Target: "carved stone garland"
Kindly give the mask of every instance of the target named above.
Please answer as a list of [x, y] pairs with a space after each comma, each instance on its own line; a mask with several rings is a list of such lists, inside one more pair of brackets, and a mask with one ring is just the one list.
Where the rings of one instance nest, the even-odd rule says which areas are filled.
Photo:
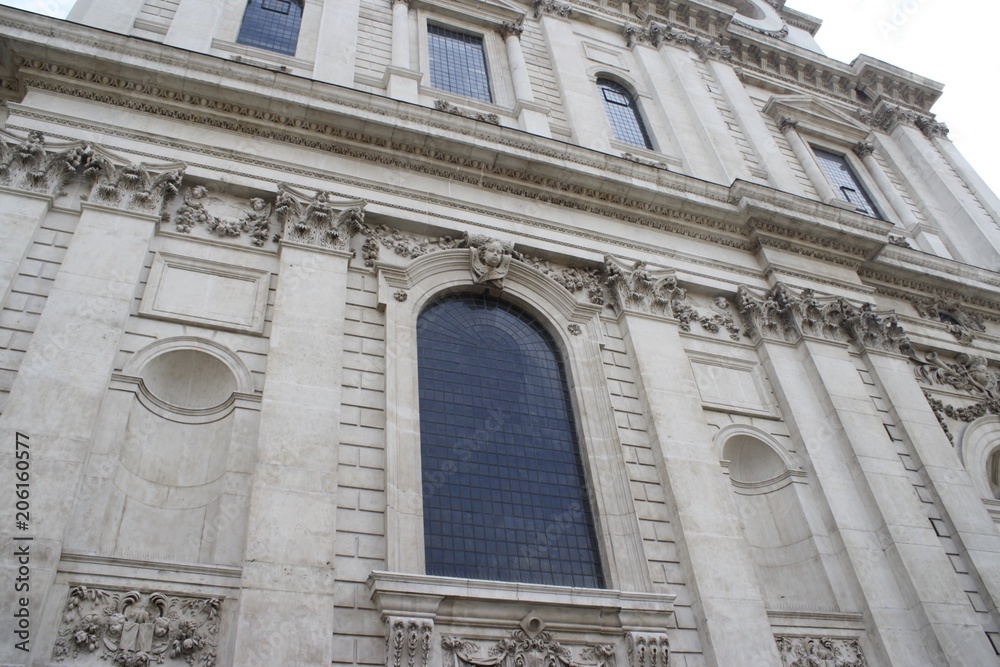
[[455, 667], [615, 667], [615, 650], [612, 644], [589, 645], [580, 649], [578, 658], [573, 658], [573, 651], [554, 639], [551, 634], [543, 630], [532, 634], [520, 628], [512, 631], [507, 638], [501, 639], [490, 647], [484, 654], [479, 644], [454, 636], [442, 637], [442, 647]]
[[364, 225], [364, 210], [365, 202], [360, 200], [337, 200], [330, 193], [318, 192], [311, 196], [282, 184], [275, 205], [275, 213], [283, 228], [283, 238], [287, 240], [323, 248], [342, 250], [348, 250], [352, 235], [366, 232], [368, 228]]
[[859, 642], [855, 639], [842, 639], [807, 637], [789, 637], [777, 636], [776, 641], [784, 667], [867, 667], [868, 663], [863, 653]]
[[113, 591], [84, 587], [74, 587], [71, 591], [63, 615], [53, 653], [53, 661], [92, 665], [106, 662], [124, 667], [146, 667], [151, 664], [169, 664], [214, 667], [216, 663], [221, 603], [220, 599], [170, 596], [159, 592]]
[[[172, 219], [178, 232], [189, 234], [195, 228], [201, 226], [215, 236], [232, 238], [247, 233], [253, 246], [263, 248], [270, 238], [270, 221], [274, 206], [261, 198], [253, 198], [237, 206], [220, 204], [218, 198], [212, 196], [208, 188], [202, 185], [195, 185], [185, 191], [183, 204], [177, 209]], [[169, 222], [170, 216], [164, 215], [164, 222]]]

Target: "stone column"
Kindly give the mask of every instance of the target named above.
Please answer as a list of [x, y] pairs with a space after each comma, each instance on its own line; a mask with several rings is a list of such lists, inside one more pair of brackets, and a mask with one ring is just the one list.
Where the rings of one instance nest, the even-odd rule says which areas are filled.
[[58, 147], [46, 147], [43, 134], [32, 131], [24, 140], [6, 133], [0, 133], [0, 143], [4, 144], [8, 157], [1, 166], [5, 168], [0, 173], [0, 309], [6, 303], [11, 285], [42, 221], [51, 207], [54, 200], [83, 159], [86, 149], [80, 144], [63, 145]]
[[515, 96], [519, 126], [526, 131], [545, 136], [551, 136], [544, 107], [536, 104], [534, 98], [520, 39], [523, 29], [522, 25], [505, 22], [500, 29], [500, 33], [505, 43]]
[[418, 102], [418, 86], [422, 77], [421, 73], [411, 68], [410, 61], [410, 33], [408, 0], [392, 0], [391, 63], [386, 72], [386, 87], [389, 96], [395, 99], [414, 103]]
[[334, 574], [342, 362], [350, 237], [362, 224], [364, 202], [336, 202], [327, 193], [304, 193], [286, 188], [279, 195], [275, 210], [285, 229], [280, 250], [278, 284], [272, 320], [267, 372], [260, 416], [257, 465], [253, 476], [237, 633], [235, 664], [247, 666], [296, 665], [330, 665], [331, 656], [330, 634], [334, 625]]
[[842, 299], [795, 292], [781, 285], [763, 295], [741, 287], [740, 304], [746, 326], [757, 338], [762, 359], [793, 435], [802, 442], [844, 545], [845, 561], [853, 570], [859, 585], [856, 593], [868, 620], [868, 636], [884, 664], [926, 666], [991, 664], [995, 657], [938, 538], [924, 515], [916, 492], [849, 353], [849, 340], [864, 349], [891, 349], [903, 340], [894, 319], [883, 317], [868, 307], [856, 307]]
[[164, 44], [192, 51], [204, 53], [209, 52], [219, 24], [220, 19], [226, 4], [226, 0], [181, 0], [176, 11], [164, 40]]
[[862, 160], [868, 172], [872, 175], [880, 191], [885, 195], [901, 223], [906, 230], [914, 230], [918, 227], [919, 223], [910, 208], [873, 155], [876, 146], [871, 142], [865, 141], [856, 144], [853, 148], [854, 153]]
[[[825, 203], [838, 205], [849, 204], [837, 196], [825, 175], [819, 166], [812, 150], [799, 135], [797, 129], [798, 121], [788, 118], [782, 118], [778, 126], [788, 141], [793, 152], [805, 171], [820, 197], [821, 201]], [[850, 209], [854, 210], [854, 205], [850, 204]]]
[[360, 0], [338, 0], [334, 2], [323, 2], [319, 35], [314, 62], [313, 79], [353, 88], [354, 81], [360, 7]]
[[[108, 384], [138, 282], [164, 201], [177, 191], [183, 165], [122, 165], [100, 150], [89, 166], [98, 172], [96, 185], [82, 212], [0, 420], [0, 438], [11, 445], [4, 449], [1, 463], [13, 471], [15, 433], [25, 434], [29, 447], [30, 511], [26, 529], [18, 531], [16, 537], [33, 539], [21, 543], [30, 549], [30, 589], [22, 596], [28, 599], [34, 639], [41, 635], [42, 610], [60, 562], [63, 539]], [[6, 631], [0, 649], [0, 664], [24, 664], [29, 654], [16, 650]], [[52, 644], [35, 642], [31, 645], [30, 664], [48, 663]], [[13, 619], [14, 584], [0, 596], [0, 613], [6, 619]], [[14, 502], [4, 503], [0, 512], [5, 534], [14, 528]], [[13, 557], [3, 561], [0, 576], [13, 583], [17, 565]], [[59, 607], [64, 601], [50, 601]]]
[[673, 318], [671, 303], [677, 284], [672, 271], [630, 267], [608, 257], [608, 281], [628, 346], [637, 364], [641, 397], [661, 459], [660, 466], [676, 515], [678, 546], [694, 598], [693, 605], [709, 665], [781, 665], [755, 574], [749, 548], [743, 537], [737, 514], [699, 398], [699, 391], [679, 334], [679, 322]]

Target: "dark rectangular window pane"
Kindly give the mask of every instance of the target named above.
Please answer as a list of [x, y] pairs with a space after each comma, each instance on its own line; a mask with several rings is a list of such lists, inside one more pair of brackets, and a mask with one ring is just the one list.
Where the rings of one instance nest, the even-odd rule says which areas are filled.
[[249, 0], [237, 39], [237, 43], [269, 50], [275, 52], [295, 56], [302, 15], [302, 6], [298, 0]]
[[475, 36], [450, 30], [428, 23], [428, 49], [431, 79], [431, 85], [436, 88], [460, 95], [488, 102], [492, 101], [490, 90], [482, 37]]
[[814, 152], [818, 162], [840, 198], [855, 205], [857, 212], [875, 218], [882, 218], [870, 197], [863, 187], [844, 156], [838, 155], [814, 148]]

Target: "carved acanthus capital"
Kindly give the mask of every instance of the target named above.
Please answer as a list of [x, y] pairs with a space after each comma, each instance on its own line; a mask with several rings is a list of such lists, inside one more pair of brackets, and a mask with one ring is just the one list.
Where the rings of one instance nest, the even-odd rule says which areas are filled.
[[911, 302], [922, 318], [937, 321], [945, 324], [949, 332], [960, 342], [966, 345], [971, 344], [975, 337], [975, 333], [981, 333], [986, 331], [985, 323], [981, 315], [968, 309], [956, 300], [942, 298], [930, 299], [912, 298]]
[[786, 116], [781, 118], [778, 124], [779, 128], [782, 133], [786, 133], [790, 131], [795, 131], [799, 125], [799, 121]]
[[916, 120], [916, 125], [924, 134], [928, 139], [932, 139], [936, 137], [946, 138], [950, 131], [947, 125], [943, 123], [927, 117], [921, 117]]
[[434, 625], [433, 620], [426, 618], [411, 618], [390, 616], [386, 620], [387, 625], [386, 648], [386, 666], [391, 667], [429, 667], [429, 658]]
[[359, 200], [338, 200], [328, 192], [318, 192], [313, 195], [295, 190], [286, 185], [281, 185], [275, 206], [275, 213], [282, 225], [284, 239], [318, 247], [342, 250], [348, 250], [352, 235], [359, 233], [368, 233], [368, 229], [364, 222], [364, 210], [366, 202]]
[[54, 147], [47, 147], [42, 132], [31, 131], [22, 139], [5, 132], [0, 132], [0, 186], [48, 195], [59, 195], [69, 179], [88, 163], [92, 152], [91, 146], [81, 143], [65, 144]]
[[873, 305], [866, 303], [856, 308], [845, 301], [843, 305], [843, 325], [856, 345], [862, 349], [893, 353], [911, 354], [910, 342], [894, 313], [890, 311], [876, 311]]
[[859, 642], [855, 639], [843, 639], [808, 637], [789, 637], [777, 636], [775, 638], [784, 667], [796, 667], [808, 665], [837, 665], [837, 667], [868, 667], [868, 663], [863, 653]]
[[668, 637], [665, 633], [627, 632], [626, 637], [626, 649], [628, 654], [630, 667], [669, 667], [670, 646]]
[[670, 42], [682, 46], [687, 46], [704, 58], [714, 58], [727, 61], [732, 59], [732, 52], [730, 48], [719, 43], [706, 40], [700, 36], [674, 30], [672, 27], [654, 22], [650, 22], [643, 26], [627, 24], [623, 27], [623, 33], [627, 46], [631, 47], [638, 43], [647, 43], [654, 47], [658, 47], [664, 43]]
[[860, 158], [863, 159], [873, 154], [875, 150], [875, 147], [873, 143], [868, 141], [858, 141], [851, 150]]
[[503, 282], [509, 271], [512, 258], [513, 242], [494, 239], [481, 234], [467, 234], [463, 243], [469, 247], [470, 259], [470, 266], [474, 283], [492, 286], [498, 289], [503, 289]]
[[861, 112], [859, 115], [862, 121], [867, 123], [874, 128], [890, 133], [898, 124], [915, 125], [922, 116], [911, 110], [897, 105], [881, 103], [873, 112]]
[[550, 14], [554, 14], [565, 19], [573, 15], [573, 9], [571, 5], [564, 3], [557, 2], [554, 0], [534, 0], [532, 4], [534, 11], [534, 16], [536, 19], [540, 17], [542, 13]]
[[153, 663], [181, 666], [186, 664], [215, 665], [220, 626], [221, 599], [213, 598], [193, 598], [148, 591], [116, 591], [85, 587], [73, 587], [70, 592], [61, 620], [52, 656], [55, 661], [92, 665], [101, 661], [129, 667], [146, 667]]
[[513, 36], [520, 39], [524, 29], [523, 26], [520, 22], [515, 23], [513, 22], [503, 22], [499, 29], [499, 33], [502, 39], [505, 40], [509, 37]]
[[619, 312], [632, 311], [675, 318], [674, 301], [686, 297], [686, 291], [678, 285], [674, 269], [651, 269], [643, 262], [629, 264], [610, 256], [605, 256], [605, 279], [612, 305]]
[[796, 299], [785, 285], [779, 284], [767, 292], [762, 292], [741, 285], [737, 293], [737, 303], [746, 331], [753, 338], [793, 342], [799, 338], [799, 331], [793, 313]]
[[83, 173], [95, 181], [90, 198], [92, 202], [139, 213], [158, 214], [163, 208], [179, 191], [185, 165], [181, 163], [154, 165], [143, 163], [122, 163], [115, 157], [95, 147]]

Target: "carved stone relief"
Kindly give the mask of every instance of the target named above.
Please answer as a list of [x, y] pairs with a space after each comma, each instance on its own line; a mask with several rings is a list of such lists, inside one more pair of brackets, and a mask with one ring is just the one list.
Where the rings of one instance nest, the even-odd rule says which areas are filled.
[[843, 639], [804, 637], [779, 637], [775, 639], [785, 667], [867, 667], [868, 663], [863, 653], [859, 642], [855, 639]]
[[674, 302], [686, 298], [686, 292], [678, 283], [673, 269], [652, 269], [642, 262], [636, 262], [630, 265], [610, 256], [605, 256], [605, 282], [610, 298], [610, 303], [618, 312], [629, 310], [675, 318]]
[[256, 247], [264, 247], [269, 241], [273, 242], [270, 231], [270, 223], [274, 206], [263, 199], [258, 197], [247, 199], [232, 197], [225, 197], [214, 193], [205, 185], [195, 185], [185, 190], [182, 202], [171, 215], [166, 214], [162, 217], [164, 222], [173, 222], [178, 232], [189, 234], [196, 229], [202, 228], [211, 235], [224, 238], [237, 238], [245, 234], [249, 237], [249, 242]]
[[941, 322], [945, 324], [952, 335], [963, 344], [968, 345], [974, 340], [976, 333], [981, 333], [986, 331], [984, 320], [979, 314], [972, 311], [956, 300], [940, 298], [932, 299], [911, 298], [911, 302], [922, 318]]
[[669, 640], [666, 634], [658, 633], [651, 633], [629, 632], [626, 636], [626, 648], [629, 658], [630, 667], [669, 667]]
[[426, 618], [416, 618], [388, 617], [387, 622], [386, 655], [386, 665], [390, 667], [428, 667], [428, 662], [434, 625], [433, 620]]
[[145, 667], [151, 664], [169, 664], [214, 667], [216, 663], [221, 601], [217, 599], [169, 596], [158, 592], [114, 591], [83, 587], [73, 587], [63, 613], [53, 654], [54, 661], [85, 665], [97, 665], [103, 662], [124, 667]]
[[65, 146], [55, 149], [46, 148], [43, 133], [36, 131], [30, 131], [24, 140], [0, 131], [0, 186], [32, 192], [50, 195], [60, 194], [68, 179], [86, 164], [92, 152], [91, 148], [84, 144]]
[[442, 637], [442, 647], [455, 667], [615, 667], [615, 650], [612, 644], [589, 645], [578, 648], [574, 659], [574, 650], [555, 640], [551, 634], [543, 629], [537, 632], [519, 628], [512, 631], [509, 636], [496, 642], [485, 650], [477, 643], [455, 636]]
[[603, 283], [603, 274], [599, 269], [570, 266], [569, 267], [558, 265], [544, 259], [514, 251], [512, 255], [514, 259], [534, 268], [573, 293], [580, 292], [585, 293], [589, 302], [598, 305], [605, 305], [606, 299]]
[[736, 312], [729, 300], [721, 296], [715, 298], [710, 307], [711, 313], [707, 314], [697, 309], [685, 300], [675, 300], [674, 305], [675, 315], [680, 322], [680, 330], [690, 333], [692, 323], [698, 323], [703, 330], [713, 334], [724, 330], [732, 341], [739, 341], [741, 337], [741, 331], [734, 318]]
[[452, 104], [444, 100], [435, 100], [434, 105], [435, 109], [448, 113], [495, 125], [500, 125], [500, 119], [498, 114], [473, 111]]
[[118, 164], [101, 151], [95, 151], [86, 164], [83, 172], [86, 177], [93, 178], [95, 182], [90, 198], [91, 202], [135, 212], [153, 214], [159, 214], [164, 205], [178, 194], [185, 166], [180, 163], [156, 167], [142, 163]]
[[1000, 415], [1000, 373], [989, 367], [985, 357], [977, 355], [958, 354], [953, 361], [943, 359], [937, 352], [927, 352], [922, 357], [915, 351], [911, 357], [915, 364], [914, 372], [918, 380], [924, 384], [944, 386], [966, 392], [977, 400], [972, 405], [958, 406], [945, 403], [925, 388], [924, 393], [940, 425], [950, 441], [955, 442], [947, 419], [967, 423], [989, 414]]
[[468, 246], [470, 255], [470, 266], [474, 283], [487, 285], [503, 290], [503, 282], [508, 273], [512, 259], [513, 241], [502, 241], [479, 234], [467, 234], [462, 244]]
[[311, 195], [294, 189], [282, 184], [274, 208], [276, 216], [283, 226], [283, 239], [324, 248], [343, 250], [349, 249], [350, 239], [354, 234], [367, 232], [367, 228], [364, 223], [364, 212], [365, 202], [360, 200], [337, 200], [330, 193], [320, 192]]
[[534, 11], [534, 18], [539, 18], [543, 13], [548, 14], [555, 14], [560, 17], [567, 18], [573, 15], [573, 9], [571, 5], [564, 3], [557, 2], [554, 0], [534, 0], [532, 4]]
[[703, 37], [676, 30], [671, 26], [651, 22], [642, 27], [627, 23], [622, 30], [629, 48], [638, 43], [646, 43], [656, 48], [665, 43], [671, 43], [681, 46], [686, 46], [690, 48], [703, 58], [714, 58], [727, 61], [732, 59], [732, 53], [730, 48], [721, 44], [707, 40]]

